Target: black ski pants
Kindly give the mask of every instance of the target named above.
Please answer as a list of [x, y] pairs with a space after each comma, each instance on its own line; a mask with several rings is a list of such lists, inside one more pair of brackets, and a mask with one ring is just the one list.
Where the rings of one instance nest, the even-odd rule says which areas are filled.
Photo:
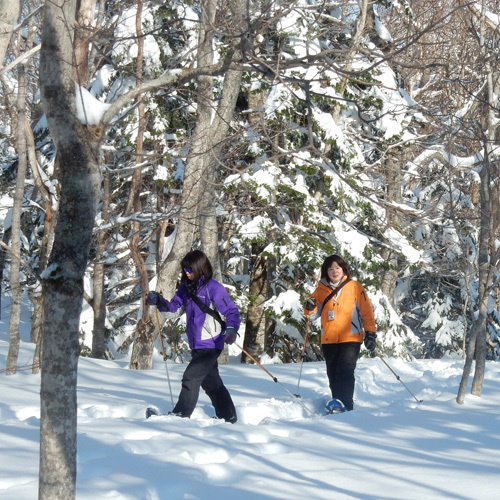
[[206, 392], [210, 399], [215, 410], [216, 416], [234, 424], [237, 420], [235, 407], [231, 397], [227, 389], [223, 383], [219, 373], [217, 359], [222, 351], [217, 349], [197, 349], [192, 351], [192, 358], [183, 375], [182, 382], [182, 386], [178, 401], [172, 412], [183, 417], [190, 417], [196, 406], [199, 397], [200, 387]]
[[355, 383], [355, 378], [354, 373], [361, 346], [360, 342], [347, 342], [335, 344], [322, 344], [322, 349], [325, 359], [330, 389], [333, 398], [340, 399], [348, 411], [353, 410], [353, 398]]

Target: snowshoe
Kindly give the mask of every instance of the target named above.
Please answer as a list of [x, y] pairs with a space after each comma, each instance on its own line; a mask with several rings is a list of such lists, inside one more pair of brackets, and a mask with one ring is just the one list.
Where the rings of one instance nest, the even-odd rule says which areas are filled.
[[339, 400], [335, 398], [333, 398], [327, 402], [325, 407], [327, 414], [329, 414], [342, 413], [346, 411], [346, 409], [343, 403]]
[[159, 411], [156, 409], [152, 407], [148, 407], [146, 410], [146, 419], [148, 419], [152, 416], [159, 416], [161, 415]]

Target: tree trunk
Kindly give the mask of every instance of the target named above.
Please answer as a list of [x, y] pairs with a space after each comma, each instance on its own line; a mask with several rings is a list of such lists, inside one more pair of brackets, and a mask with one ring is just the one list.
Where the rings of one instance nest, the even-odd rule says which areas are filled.
[[[36, 157], [35, 142], [32, 129], [27, 119], [25, 125], [26, 129], [27, 147], [30, 168], [37, 190], [43, 201], [42, 206], [45, 206], [45, 215], [44, 219], [42, 240], [37, 272], [41, 269], [45, 269], [53, 244], [54, 234], [55, 218], [57, 214], [57, 209], [58, 199], [53, 201], [49, 190], [45, 185], [40, 174]], [[31, 319], [30, 341], [36, 344], [36, 347], [33, 362], [33, 373], [38, 373], [40, 369], [40, 356], [43, 325], [43, 301], [40, 284], [30, 296], [33, 308]]]
[[75, 498], [76, 473], [76, 432], [77, 416], [76, 395], [79, 348], [79, 322], [83, 299], [83, 280], [88, 260], [100, 183], [96, 138], [77, 119], [75, 113], [75, 85], [73, 79], [72, 54], [73, 24], [76, 18], [76, 0], [53, 0], [45, 4], [40, 65], [41, 94], [50, 132], [58, 151], [59, 162], [60, 210], [55, 231], [53, 247], [42, 281], [44, 319], [41, 356], [42, 362], [41, 384], [39, 500], [71, 500]]
[[[207, 180], [205, 186], [200, 203], [200, 209], [199, 213], [200, 223], [200, 238], [202, 247], [213, 266], [213, 278], [222, 283], [222, 274], [219, 250], [218, 225], [216, 215], [216, 206], [217, 200], [215, 172], [214, 173], [214, 178]], [[219, 364], [229, 364], [229, 352], [226, 344], [224, 349], [218, 359]]]
[[74, 77], [76, 82], [83, 87], [87, 87], [90, 79], [89, 64], [89, 60], [90, 40], [93, 33], [92, 28], [94, 20], [96, 6], [97, 0], [80, 0], [77, 15], [77, 27], [75, 30], [75, 46], [74, 55], [75, 59], [74, 70]]
[[21, 8], [21, 0], [1, 0], [0, 3], [0, 67], [3, 65], [9, 43], [20, 14]]
[[[266, 275], [267, 289], [266, 300], [273, 296], [276, 291], [275, 287], [275, 283], [273, 279], [277, 274], [277, 260], [275, 255], [269, 255], [266, 259]], [[273, 335], [276, 329], [276, 321], [270, 317], [265, 316], [265, 338], [264, 349], [272, 358], [274, 355], [274, 340]]]
[[[139, 274], [142, 293], [142, 306], [140, 310], [141, 316], [138, 321], [138, 326], [133, 346], [130, 363], [130, 367], [136, 369], [149, 369], [153, 367], [152, 358], [157, 331], [149, 316], [149, 309], [146, 305], [146, 297], [149, 290], [149, 279], [144, 260], [141, 254], [140, 243], [140, 221], [133, 221], [130, 245], [131, 254]], [[143, 76], [144, 38], [142, 34], [142, 14], [143, 4], [141, 0], [137, 3], [136, 26], [136, 31], [138, 42], [138, 53], [136, 61], [137, 66], [136, 75], [136, 84], [138, 85], [142, 82]], [[145, 110], [142, 98], [138, 96], [138, 130], [136, 142], [136, 162], [141, 164], [143, 157], [143, 142], [146, 123]], [[142, 208], [140, 199], [142, 179], [142, 171], [137, 167], [133, 174], [131, 193], [129, 204], [131, 213], [139, 213]]]
[[480, 172], [481, 183], [480, 188], [480, 204], [481, 212], [480, 219], [478, 267], [479, 273], [478, 316], [474, 322], [466, 352], [466, 359], [457, 397], [457, 403], [464, 404], [466, 388], [472, 365], [472, 361], [475, 356], [476, 362], [475, 374], [472, 386], [471, 393], [477, 396], [481, 395], [484, 378], [484, 372], [487, 348], [486, 343], [486, 331], [488, 300], [491, 291], [490, 287], [493, 276], [493, 265], [490, 260], [489, 249], [493, 247], [490, 243], [491, 227], [491, 196], [489, 155], [485, 147], [485, 160]]
[[[94, 264], [93, 281], [93, 296], [92, 305], [94, 317], [92, 339], [92, 346], [91, 357], [99, 359], [107, 359], [106, 338], [105, 334], [106, 312], [105, 283], [105, 271], [104, 254], [106, 249], [106, 245], [109, 238], [107, 230], [99, 230], [97, 237], [97, 246]], [[103, 197], [101, 211], [101, 218], [104, 225], [109, 221], [110, 193], [110, 176], [109, 172], [104, 172], [103, 185]]]
[[200, 236], [202, 248], [211, 262], [213, 267], [214, 275], [214, 279], [221, 281], [222, 277], [219, 252], [219, 248], [218, 227], [216, 215], [217, 194], [215, 172], [213, 172], [214, 177], [211, 179], [207, 179], [203, 193], [200, 202], [200, 209], [199, 213], [200, 223]]
[[[218, 104], [217, 111], [213, 126], [215, 133], [212, 137], [212, 144], [213, 152], [208, 158], [210, 162], [207, 168], [209, 178], [218, 179], [217, 172], [219, 168], [219, 156], [224, 144], [234, 113], [241, 86], [242, 74], [239, 70], [229, 69], [225, 75], [221, 98]], [[211, 207], [206, 202], [204, 206], [205, 213], [211, 214], [211, 223], [208, 219], [205, 224], [201, 225], [202, 231], [212, 232], [213, 257], [216, 261], [217, 279], [222, 280], [222, 272], [219, 251], [219, 233], [216, 216], [216, 212], [218, 200], [216, 196], [217, 186], [213, 185], [213, 194], [210, 198], [206, 197], [206, 201], [211, 202]], [[243, 40], [248, 30], [248, 25], [245, 16], [245, 4], [240, 0], [234, 0], [229, 3], [232, 22], [238, 26]], [[228, 352], [226, 348], [220, 359], [221, 363], [228, 363]], [[237, 59], [241, 58], [241, 51], [237, 50], [233, 56]]]
[[493, 266], [496, 264], [491, 261], [490, 249], [495, 247], [492, 223], [492, 203], [498, 203], [498, 200], [492, 200], [491, 195], [490, 155], [488, 149], [485, 148], [485, 162], [480, 172], [481, 184], [480, 193], [481, 191], [481, 209], [479, 239], [479, 260], [478, 264], [479, 270], [479, 317], [482, 321], [477, 326], [475, 344], [475, 353], [476, 361], [475, 372], [471, 390], [472, 395], [480, 396], [482, 391], [487, 350], [487, 318], [488, 302], [491, 292], [491, 284], [493, 280], [494, 273]]
[[[381, 275], [381, 290], [388, 298], [392, 306], [394, 306], [394, 294], [398, 277], [398, 269], [397, 252], [384, 246], [380, 252], [382, 259], [386, 262], [387, 268], [382, 270]], [[387, 184], [387, 196], [388, 200], [400, 203], [402, 202], [401, 188], [402, 184], [401, 177], [401, 169], [395, 159], [389, 156], [385, 160], [385, 176]], [[395, 211], [388, 211], [387, 216], [387, 226], [390, 227], [398, 226], [401, 220]]]
[[[264, 313], [264, 305], [267, 298], [268, 286], [268, 278], [266, 264], [266, 258], [262, 256], [263, 245], [253, 244], [252, 257], [252, 264], [250, 274], [250, 283], [249, 290], [250, 302], [248, 308], [245, 329], [244, 348], [252, 357], [257, 358], [264, 352], [266, 336], [266, 319]], [[250, 364], [254, 361], [243, 352], [241, 362]]]
[[486, 21], [482, 18], [480, 42], [481, 49], [486, 61], [486, 98], [489, 105], [484, 107], [486, 127], [483, 150], [484, 154], [483, 166], [480, 172], [480, 208], [479, 255], [478, 263], [479, 273], [479, 317], [484, 318], [483, 323], [479, 325], [476, 341], [476, 366], [471, 391], [473, 395], [480, 396], [482, 392], [487, 351], [487, 319], [488, 301], [491, 294], [491, 286], [494, 280], [495, 270], [498, 274], [498, 261], [495, 257], [498, 252], [498, 246], [496, 238], [496, 231], [498, 231], [498, 209], [499, 199], [494, 197], [493, 193], [498, 193], [499, 169], [495, 161], [498, 144], [496, 140], [496, 133], [499, 128], [496, 108], [500, 89], [498, 70], [494, 71], [491, 65], [489, 57], [489, 43], [485, 38]]
[[[241, 78], [241, 72], [229, 70], [226, 74], [221, 97], [214, 118], [213, 85], [213, 77], [204, 74], [198, 78], [197, 119], [189, 153], [186, 163], [175, 239], [173, 247], [159, 271], [157, 288], [168, 298], [174, 294], [181, 260], [192, 247], [195, 231], [199, 229], [201, 239], [208, 247], [204, 249], [217, 270], [218, 256], [216, 229], [217, 225], [215, 215], [216, 200], [214, 196], [207, 202], [206, 198], [201, 212], [200, 205], [207, 182], [215, 182], [215, 168], [223, 139], [226, 135], [234, 110], [239, 90]], [[216, 0], [209, 0], [202, 5], [198, 48], [197, 53], [197, 68], [212, 66], [214, 60], [213, 39], [215, 33], [214, 26], [217, 4]], [[243, 5], [239, 0], [231, 4], [232, 12], [243, 12]], [[242, 13], [238, 18], [243, 19]]]
[[[18, 167], [12, 219], [11, 248], [14, 255], [21, 255], [21, 221], [25, 179], [27, 170], [26, 141], [25, 121], [26, 117], [25, 107], [26, 103], [26, 68], [24, 64], [19, 64], [18, 70], [17, 126], [16, 131], [17, 137]], [[22, 292], [19, 278], [20, 260], [12, 256], [10, 262], [11, 308], [9, 326], [9, 347], [6, 365], [6, 374], [15, 374], [19, 351], [20, 338], [19, 331]]]
[[[217, 106], [215, 119], [212, 124], [208, 147], [211, 149], [205, 156], [205, 188], [202, 194], [199, 213], [200, 237], [203, 249], [212, 263], [214, 270], [215, 280], [222, 281], [222, 272], [219, 251], [219, 234], [216, 213], [218, 200], [217, 193], [217, 183], [218, 177], [217, 172], [219, 165], [219, 156], [233, 116], [241, 84], [241, 72], [236, 70], [228, 70], [225, 76], [220, 100]], [[243, 23], [242, 2], [236, 1], [231, 4], [234, 23]], [[227, 347], [218, 360], [222, 364], [227, 364], [229, 359]], [[204, 101], [205, 105], [210, 105], [210, 102]], [[237, 53], [235, 57], [240, 57]]]
[[[202, 178], [205, 174], [206, 156], [211, 152], [211, 135], [214, 131], [211, 125], [213, 94], [212, 76], [200, 76], [198, 80], [197, 119], [190, 150], [186, 163], [177, 228], [174, 244], [170, 253], [161, 267], [158, 279], [158, 287], [168, 298], [174, 294], [179, 270], [179, 264], [183, 257], [191, 248], [198, 218], [199, 201], [204, 187]], [[216, 9], [216, 0], [208, 0], [202, 6], [198, 49], [197, 50], [197, 67], [209, 66], [213, 60], [213, 46], [214, 24]]]

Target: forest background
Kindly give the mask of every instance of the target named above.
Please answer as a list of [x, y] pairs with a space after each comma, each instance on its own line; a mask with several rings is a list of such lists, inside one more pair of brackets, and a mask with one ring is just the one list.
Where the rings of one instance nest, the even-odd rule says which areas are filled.
[[[320, 361], [319, 324], [306, 325], [301, 305], [317, 284], [322, 259], [334, 252], [342, 256], [368, 291], [376, 313], [379, 353], [411, 359], [457, 353], [466, 359], [457, 401], [462, 403], [472, 362], [476, 360], [472, 392], [481, 394], [485, 360], [500, 357], [499, 188], [500, 2], [451, 0], [219, 1], [192, 2], [64, 0], [0, 1], [0, 153], [3, 218], [2, 286], [12, 297], [7, 375], [17, 371], [21, 298], [27, 293], [33, 306], [31, 340], [38, 345], [32, 371], [41, 369], [41, 497], [71, 498], [76, 472], [76, 380], [79, 355], [110, 359], [117, 353], [130, 352], [130, 368], [150, 369], [159, 326], [167, 333], [169, 358], [182, 363], [188, 355], [183, 335], [183, 318], [159, 318], [144, 304], [148, 291], [155, 289], [170, 298], [178, 285], [180, 258], [192, 248], [204, 249], [242, 313], [241, 342], [246, 352], [263, 362]], [[309, 341], [301, 359], [306, 329]]]

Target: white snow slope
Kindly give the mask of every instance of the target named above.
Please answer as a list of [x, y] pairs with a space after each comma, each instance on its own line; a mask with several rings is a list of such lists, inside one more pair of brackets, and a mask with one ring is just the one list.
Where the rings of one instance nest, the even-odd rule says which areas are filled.
[[[168, 416], [145, 418], [145, 407], [153, 404], [166, 413], [172, 408], [165, 363], [158, 355], [153, 371], [129, 370], [127, 360], [105, 361], [81, 358], [79, 364], [78, 403], [78, 456], [77, 499], [155, 500], [374, 499], [479, 499], [498, 498], [500, 463], [499, 417], [500, 397], [500, 363], [488, 362], [482, 398], [467, 395], [465, 406], [456, 405], [455, 399], [463, 364], [461, 359], [421, 360], [409, 363], [399, 359], [386, 360], [400, 377], [400, 382], [378, 358], [360, 359], [356, 373], [357, 379], [355, 412], [322, 417], [322, 408], [329, 395], [323, 363], [305, 363], [298, 388], [300, 364], [266, 365], [278, 384], [256, 365], [241, 365], [238, 358], [232, 356], [230, 364], [220, 367], [222, 376], [234, 399], [240, 420], [233, 425], [212, 418], [214, 410], [203, 392], [191, 420]], [[26, 368], [11, 376], [0, 373], [0, 499], [5, 500], [37, 499], [38, 490], [39, 424], [39, 377]], [[8, 318], [0, 321], [0, 369], [4, 370], [8, 347]], [[184, 364], [167, 364], [175, 401], [179, 393]], [[22, 341], [19, 365], [27, 367], [33, 358], [33, 345]], [[405, 388], [401, 381], [423, 402], [418, 403]], [[24, 324], [24, 340], [29, 326]]]

